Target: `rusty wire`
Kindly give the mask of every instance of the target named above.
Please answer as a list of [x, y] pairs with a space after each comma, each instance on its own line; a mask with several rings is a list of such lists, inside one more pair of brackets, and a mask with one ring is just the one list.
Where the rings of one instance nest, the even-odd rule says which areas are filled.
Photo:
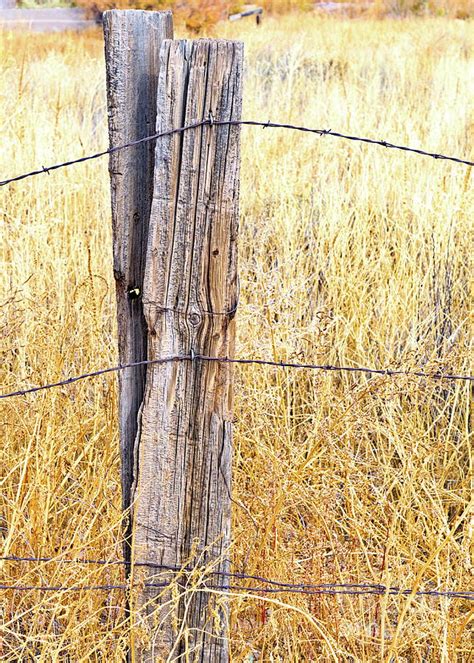
[[318, 370], [324, 372], [346, 372], [372, 374], [390, 377], [397, 376], [417, 377], [436, 380], [445, 380], [474, 381], [474, 376], [435, 372], [428, 372], [419, 370], [385, 369], [356, 366], [323, 365], [308, 363], [301, 363], [261, 359], [218, 357], [196, 354], [190, 355], [172, 355], [167, 357], [124, 364], [97, 370], [48, 384], [18, 390], [0, 395], [0, 399], [22, 396], [57, 387], [66, 386], [81, 380], [109, 373], [116, 372], [139, 366], [161, 364], [180, 361], [195, 361], [214, 362], [247, 365], [258, 365], [279, 368]]
[[375, 139], [346, 134], [328, 129], [320, 129], [283, 123], [265, 122], [250, 120], [216, 120], [211, 118], [192, 123], [185, 126], [154, 134], [86, 156], [45, 167], [46, 166], [0, 181], [0, 186], [4, 186], [24, 179], [43, 174], [48, 174], [52, 171], [76, 164], [88, 161], [129, 148], [165, 137], [183, 133], [189, 130], [205, 126], [248, 126], [285, 129], [314, 134], [321, 136], [330, 136], [353, 142], [358, 142], [416, 154], [436, 159], [454, 162], [472, 167], [474, 162], [461, 158], [392, 143], [385, 140]]

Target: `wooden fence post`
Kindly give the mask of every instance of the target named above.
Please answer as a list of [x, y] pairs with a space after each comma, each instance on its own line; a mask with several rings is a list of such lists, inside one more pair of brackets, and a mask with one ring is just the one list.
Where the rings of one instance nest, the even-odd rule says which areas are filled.
[[[113, 232], [114, 236], [114, 269], [118, 317], [119, 358], [121, 365], [145, 360], [147, 355], [147, 335], [141, 300], [141, 296], [153, 186], [153, 175], [155, 143], [151, 141], [110, 155], [109, 167], [111, 182]], [[104, 13], [103, 21], [105, 44], [110, 147], [115, 147], [152, 134], [155, 130], [160, 47], [164, 39], [174, 37], [171, 12], [124, 11], [112, 10]], [[137, 416], [143, 397], [146, 369], [142, 366], [122, 371], [119, 375], [119, 413], [123, 509], [129, 509], [133, 466], [133, 450], [137, 429]], [[126, 543], [125, 556], [128, 561], [130, 550]], [[129, 526], [125, 539], [131, 535]]]
[[[133, 492], [133, 561], [196, 569], [193, 574], [179, 575], [139, 565], [134, 567], [133, 585], [138, 587], [132, 609], [146, 635], [134, 649], [137, 661], [183, 660], [225, 663], [228, 659], [226, 593], [217, 607], [209, 608], [215, 600], [197, 581], [196, 567], [212, 567], [214, 574], [206, 579], [210, 585], [229, 585], [228, 577], [218, 574], [229, 570], [228, 551], [230, 540], [231, 495], [232, 415], [231, 367], [229, 363], [201, 360], [198, 355], [226, 357], [233, 354], [235, 331], [234, 318], [238, 295], [237, 250], [240, 151], [240, 126], [204, 125], [156, 141], [154, 192], [149, 229], [143, 297], [143, 304], [148, 332], [148, 356], [150, 360], [179, 355], [187, 359], [149, 365], [136, 445]], [[241, 120], [243, 47], [241, 43], [218, 40], [166, 41], [162, 45], [158, 93], [157, 132], [161, 132], [210, 118], [218, 121]], [[175, 579], [172, 589], [146, 586]]]

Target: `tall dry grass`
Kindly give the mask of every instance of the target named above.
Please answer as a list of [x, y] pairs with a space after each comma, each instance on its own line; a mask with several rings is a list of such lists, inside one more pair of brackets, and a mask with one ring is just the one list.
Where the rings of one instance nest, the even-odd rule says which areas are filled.
[[[468, 299], [473, 196], [469, 170], [461, 166], [345, 142], [267, 129], [244, 129], [240, 250], [241, 295], [237, 355], [387, 367], [469, 371]], [[408, 588], [468, 589], [472, 584], [472, 448], [469, 440], [469, 384], [243, 367], [236, 370], [233, 554], [235, 569], [292, 582], [380, 583]], [[472, 159], [473, 110], [468, 101], [473, 72], [473, 36], [468, 24], [446, 20], [348, 21], [296, 16], [267, 22], [257, 31], [251, 23], [219, 26], [220, 36], [245, 39], [246, 47], [245, 117], [286, 121], [386, 139]], [[4, 392], [111, 365], [117, 362], [107, 164], [104, 158], [2, 188], [1, 382]], [[116, 377], [110, 375], [30, 396], [1, 401], [1, 526], [3, 555], [51, 555], [59, 561], [41, 564], [2, 562], [1, 584], [75, 586], [123, 583], [121, 568], [60, 563], [60, 558], [120, 558], [120, 504]], [[468, 601], [417, 597], [249, 597], [243, 591], [232, 599], [232, 661], [470, 661], [473, 609]], [[0, 173], [6, 176], [99, 149], [107, 144], [103, 57], [100, 35], [22, 35], [2, 34], [0, 44], [2, 141]], [[122, 591], [28, 592], [0, 591], [2, 617], [0, 651], [1, 661], [121, 661], [130, 638]]]

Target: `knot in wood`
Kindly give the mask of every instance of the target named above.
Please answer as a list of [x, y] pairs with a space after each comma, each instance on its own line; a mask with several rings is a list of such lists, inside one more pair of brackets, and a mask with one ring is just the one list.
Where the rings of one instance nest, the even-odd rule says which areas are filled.
[[201, 322], [201, 316], [198, 312], [193, 312], [189, 314], [188, 319], [191, 325], [196, 326]]

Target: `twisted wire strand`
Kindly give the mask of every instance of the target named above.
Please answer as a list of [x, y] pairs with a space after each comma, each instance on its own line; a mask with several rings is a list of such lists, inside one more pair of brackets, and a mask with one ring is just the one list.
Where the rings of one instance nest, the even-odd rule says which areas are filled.
[[355, 366], [323, 365], [307, 363], [301, 363], [249, 358], [240, 358], [218, 357], [196, 354], [191, 355], [172, 355], [167, 357], [124, 364], [97, 370], [72, 377], [56, 382], [0, 394], [0, 399], [22, 396], [57, 387], [66, 386], [81, 380], [144, 365], [162, 364], [179, 361], [198, 361], [226, 363], [234, 364], [268, 366], [278, 368], [317, 370], [324, 372], [345, 372], [381, 375], [390, 377], [397, 376], [417, 377], [436, 380], [467, 381], [474, 381], [474, 376], [435, 372], [431, 373], [419, 370], [383, 369]]
[[382, 140], [356, 136], [335, 131], [331, 129], [320, 129], [284, 123], [266, 122], [251, 120], [216, 120], [211, 118], [189, 124], [185, 126], [154, 134], [89, 155], [52, 165], [46, 166], [0, 181], [0, 186], [5, 186], [37, 175], [48, 174], [52, 171], [98, 158], [151, 141], [170, 136], [207, 125], [212, 126], [247, 126], [284, 129], [314, 134], [320, 136], [330, 136], [348, 141], [380, 146], [385, 148], [407, 152], [419, 155], [466, 165], [470, 167], [474, 166], [474, 161], [397, 144]]

